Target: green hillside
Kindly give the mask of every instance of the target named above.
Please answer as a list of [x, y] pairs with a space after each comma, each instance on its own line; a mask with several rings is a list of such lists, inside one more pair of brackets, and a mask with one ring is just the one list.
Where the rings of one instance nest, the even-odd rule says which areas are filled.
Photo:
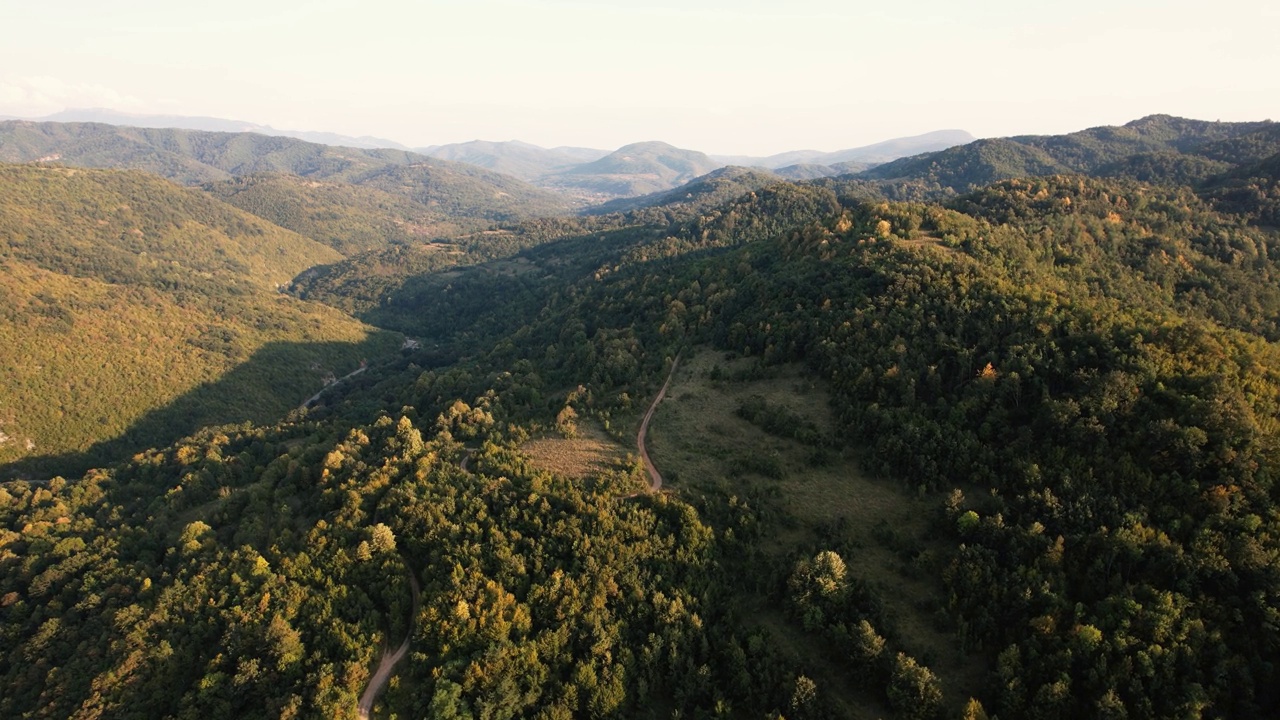
[[575, 190], [603, 200], [612, 197], [630, 197], [671, 189], [722, 166], [703, 153], [678, 148], [662, 142], [651, 141], [627, 145], [602, 158], [544, 178], [543, 182], [553, 187]]
[[161, 288], [212, 284], [272, 289], [285, 283], [304, 268], [340, 258], [333, 250], [209, 198], [198, 191], [180, 188], [153, 176], [135, 172], [64, 169], [0, 165], [0, 179], [6, 191], [0, 196], [6, 256], [28, 261], [55, 272], [122, 283], [147, 283]]
[[[635, 223], [631, 217], [541, 219], [452, 237], [443, 241], [410, 243], [358, 253], [336, 263], [317, 267], [297, 277], [289, 290], [299, 297], [324, 303], [382, 327], [418, 332], [421, 325], [412, 308], [405, 308], [389, 301], [396, 294], [451, 290], [450, 281], [461, 274], [465, 276], [469, 267], [492, 261], [481, 270], [492, 276], [499, 285], [505, 282], [509, 286], [489, 288], [495, 293], [519, 292], [531, 266], [526, 259], [511, 259], [522, 251], [545, 243], [573, 238], [587, 246], [605, 241], [619, 230]], [[478, 298], [477, 302], [486, 303], [492, 298]]]
[[[480, 303], [505, 282], [480, 268], [448, 281], [453, 292], [413, 295], [436, 337], [471, 338], [480, 327], [512, 339], [491, 349], [488, 367], [535, 367], [544, 387], [582, 382], [606, 417], [624, 412], [613, 390], [640, 368], [653, 367], [653, 350], [701, 340], [774, 364], [802, 361], [832, 387], [840, 448], [859, 448], [859, 465], [947, 506], [947, 549], [899, 534], [917, 569], [935, 579], [934, 596], [964, 648], [989, 654], [993, 674], [983, 702], [1002, 715], [1020, 716], [1064, 681], [1080, 689], [1054, 701], [1068, 717], [1088, 714], [1101, 705], [1143, 708], [1160, 718], [1211, 702], [1229, 716], [1247, 716], [1272, 705], [1269, 633], [1245, 633], [1274, 607], [1271, 600], [1241, 603], [1232, 586], [1263, 582], [1261, 559], [1280, 551], [1271, 540], [1231, 520], [1234, 493], [1256, 513], [1272, 507], [1266, 488], [1275, 462], [1280, 362], [1272, 343], [1280, 334], [1275, 257], [1280, 237], [1211, 210], [1189, 191], [1067, 177], [996, 185], [947, 209], [920, 205], [856, 205], [830, 212], [818, 189], [780, 196], [801, 226], [748, 240], [753, 218], [781, 216], [777, 204], [728, 206], [705, 222], [668, 229], [671, 235], [609, 250], [597, 245], [595, 262], [568, 266], [582, 246], [549, 244], [526, 252], [531, 282], [508, 303]], [[778, 532], [805, 517], [770, 498], [771, 477], [791, 475], [762, 459], [729, 456], [731, 488], [688, 477], [675, 483], [683, 492], [749, 496], [761, 519], [780, 512]], [[888, 623], [860, 604], [816, 603], [831, 625], [804, 623], [812, 641], [849, 642], [843, 629], [869, 618], [874, 629]], [[1213, 660], [1145, 668], [1120, 663], [1135, 646], [1156, 653], [1172, 645], [1185, 658], [1238, 657], [1240, 675], [1216, 680]], [[793, 552], [831, 550], [846, 558], [862, 552], [851, 528], [802, 538]], [[1213, 583], [1182, 584], [1146, 554], [1174, 553], [1185, 572], [1224, 572]], [[1164, 627], [1216, 627], [1209, 635], [1155, 628], [1141, 606], [1123, 610], [1127, 597], [1165, 604]], [[1091, 558], [1124, 541], [1131, 564], [1108, 571]], [[1220, 533], [1228, 560], [1199, 544], [1205, 533]], [[1255, 560], [1229, 555], [1236, 542], [1254, 543]], [[1156, 684], [1193, 690], [1152, 695], [1137, 688]], [[448, 387], [448, 375], [432, 373], [429, 393]], [[1081, 632], [1090, 643], [1086, 662], [1079, 659]], [[1023, 578], [1043, 578], [1022, 595]], [[871, 688], [893, 686], [888, 674]], [[960, 680], [939, 675], [943, 689]]]
[[921, 181], [943, 188], [960, 189], [983, 185], [1001, 179], [1045, 175], [1069, 170], [1044, 149], [1027, 145], [1011, 139], [982, 140], [935, 153], [898, 160], [863, 172], [860, 176], [875, 179], [909, 179]]
[[1190, 148], [1187, 151], [1210, 159], [1235, 165], [1245, 165], [1259, 162], [1280, 152], [1280, 124], [1267, 124], [1259, 129]]
[[1258, 223], [1274, 227], [1280, 227], [1280, 152], [1260, 162], [1242, 166], [1214, 178], [1206, 183], [1202, 193], [1223, 210], [1243, 215]]
[[[1100, 127], [1058, 136], [1021, 136], [977, 141], [938, 152], [897, 160], [862, 172], [860, 178], [920, 183], [937, 191], [962, 193], [999, 180], [1072, 172], [1127, 177], [1171, 184], [1207, 178], [1215, 167], [1210, 161], [1231, 163], [1255, 162], [1277, 151], [1271, 148], [1277, 131], [1272, 123], [1229, 123], [1198, 121], [1156, 114], [1118, 127]], [[1173, 162], [1171, 157], [1190, 155], [1184, 162]]]
[[333, 248], [345, 256], [364, 251], [452, 236], [477, 224], [488, 225], [487, 221], [453, 218], [441, 210], [384, 190], [345, 183], [313, 180], [285, 174], [254, 174], [221, 182], [204, 184], [203, 189], [222, 201]]
[[400, 150], [347, 148], [316, 144], [290, 138], [243, 133], [224, 133], [187, 130], [119, 127], [93, 123], [38, 123], [26, 121], [0, 122], [0, 163], [51, 162], [75, 166], [141, 169], [184, 184], [211, 183], [259, 173], [285, 173], [318, 181], [364, 185], [431, 206], [431, 210], [463, 218], [507, 219], [564, 212], [567, 203], [559, 196], [500, 173]]
[[405, 165], [389, 164], [358, 172], [344, 173], [338, 178], [357, 185], [374, 188], [405, 197], [451, 216], [505, 221], [534, 216], [550, 216], [564, 213], [569, 205], [564, 198], [551, 192], [534, 187], [518, 179], [464, 164], [424, 158]]
[[1099, 167], [1094, 171], [1097, 176], [1106, 177], [1126, 178], [1146, 182], [1176, 185], [1196, 185], [1232, 168], [1230, 164], [1198, 155], [1192, 155], [1170, 151], [1159, 151], [1132, 155]]
[[[86, 457], [51, 460], [51, 467], [73, 468], [174, 439], [208, 424], [275, 420], [319, 388], [326, 373], [350, 371], [362, 357], [395, 348], [395, 341], [328, 308], [299, 302], [277, 292], [301, 270], [340, 258], [333, 250], [185, 188], [136, 172], [0, 166], [0, 284], [4, 288], [0, 352], [9, 371], [0, 382], [0, 430], [10, 439], [0, 444], [0, 463], [89, 452]], [[184, 397], [184, 416], [150, 416]], [[124, 437], [108, 450], [94, 445]], [[235, 371], [233, 382], [209, 393]]]

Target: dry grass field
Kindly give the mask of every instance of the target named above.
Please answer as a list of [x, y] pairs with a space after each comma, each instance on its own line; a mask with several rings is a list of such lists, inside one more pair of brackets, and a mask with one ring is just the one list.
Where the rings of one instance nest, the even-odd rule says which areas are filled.
[[611, 437], [593, 420], [581, 420], [578, 424], [576, 438], [566, 438], [553, 432], [532, 439], [522, 445], [520, 450], [528, 456], [535, 466], [567, 477], [579, 479], [609, 471], [628, 468], [634, 459], [634, 453]]

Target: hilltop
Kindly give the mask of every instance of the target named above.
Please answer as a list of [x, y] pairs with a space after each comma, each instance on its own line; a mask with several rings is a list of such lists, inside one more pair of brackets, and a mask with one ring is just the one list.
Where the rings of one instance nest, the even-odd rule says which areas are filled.
[[622, 198], [601, 204], [588, 209], [587, 214], [603, 214], [613, 212], [624, 212], [648, 207], [679, 208], [709, 208], [735, 199], [749, 192], [782, 182], [787, 179], [784, 175], [759, 169], [730, 166], [712, 171], [673, 189], [630, 198]]
[[580, 165], [544, 178], [544, 182], [551, 186], [592, 197], [629, 197], [672, 188], [717, 168], [718, 164], [703, 153], [677, 148], [666, 143], [651, 141], [627, 145], [595, 161]]

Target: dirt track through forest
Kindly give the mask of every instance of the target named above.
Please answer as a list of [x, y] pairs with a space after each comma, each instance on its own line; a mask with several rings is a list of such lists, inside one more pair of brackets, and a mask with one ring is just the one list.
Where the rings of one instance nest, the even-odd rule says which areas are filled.
[[643, 419], [637, 435], [637, 449], [650, 477], [650, 490], [654, 492], [661, 490], [663, 482], [662, 477], [652, 462], [646, 448], [646, 439], [648, 426], [660, 402], [664, 399], [680, 360], [679, 353], [674, 360], [672, 367], [662, 387], [650, 406]]
[[407, 653], [413, 632], [413, 623], [417, 616], [420, 606], [420, 586], [407, 560], [402, 557], [411, 584], [413, 599], [411, 612], [405, 639], [393, 653], [389, 648], [384, 654], [375, 673], [370, 680], [358, 703], [358, 712], [360, 720], [369, 720], [374, 702], [390, 678], [392, 671]]

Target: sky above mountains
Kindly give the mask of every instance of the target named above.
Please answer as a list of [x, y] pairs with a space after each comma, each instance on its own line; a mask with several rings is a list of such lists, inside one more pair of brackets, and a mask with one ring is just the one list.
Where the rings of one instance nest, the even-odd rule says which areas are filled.
[[0, 115], [41, 116], [72, 107], [109, 107], [128, 112], [232, 117], [283, 128], [383, 136], [414, 147], [482, 139], [610, 148], [652, 138], [713, 153], [766, 154], [801, 148], [832, 150], [943, 128], [963, 128], [979, 136], [1062, 132], [1162, 113], [1212, 120], [1280, 119], [1280, 47], [1274, 41], [1280, 6], [1269, 0], [1223, 0], [1209, 5], [1182, 1], [1086, 0], [1065, 5], [1004, 1], [903, 0], [895, 3], [829, 0], [648, 0], [644, 5], [618, 0], [573, 1], [429, 0], [417, 2], [227, 0], [214, 5], [132, 0], [110, 2], [5, 3], [5, 42], [0, 44]]

